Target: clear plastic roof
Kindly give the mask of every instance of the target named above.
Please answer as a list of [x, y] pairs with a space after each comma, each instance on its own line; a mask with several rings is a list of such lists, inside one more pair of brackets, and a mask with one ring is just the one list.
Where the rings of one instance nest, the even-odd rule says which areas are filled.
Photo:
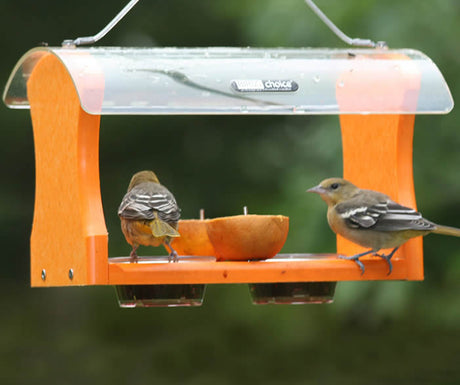
[[83, 109], [90, 114], [340, 114], [356, 114], [387, 113], [418, 114], [447, 113], [453, 108], [453, 100], [444, 78], [434, 63], [423, 53], [414, 50], [332, 49], [190, 48], [118, 48], [108, 47], [86, 48], [61, 48], [41, 47], [30, 50], [17, 63], [7, 83], [3, 96], [4, 103], [12, 108], [29, 108], [27, 93], [27, 82], [36, 64], [44, 55], [53, 54], [63, 62], [73, 80]]

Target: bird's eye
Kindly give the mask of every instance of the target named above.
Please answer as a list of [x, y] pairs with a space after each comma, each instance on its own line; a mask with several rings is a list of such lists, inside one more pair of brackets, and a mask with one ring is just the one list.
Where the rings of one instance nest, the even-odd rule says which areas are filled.
[[338, 183], [335, 183], [331, 184], [330, 188], [333, 190], [336, 190], [339, 186], [339, 184]]

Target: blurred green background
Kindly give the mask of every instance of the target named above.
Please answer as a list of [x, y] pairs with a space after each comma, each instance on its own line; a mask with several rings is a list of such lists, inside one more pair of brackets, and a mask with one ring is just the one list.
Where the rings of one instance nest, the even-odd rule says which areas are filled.
[[[0, 298], [3, 309], [0, 318], [0, 379], [2, 384], [50, 383], [69, 384], [237, 384], [255, 383], [278, 384], [460, 384], [460, 240], [433, 235], [425, 238], [425, 282], [340, 282], [333, 305], [275, 306], [252, 306], [246, 285], [209, 285], [202, 308], [119, 310], [112, 287], [33, 289], [29, 288], [29, 241], [33, 211], [34, 187], [34, 152], [29, 111], [14, 111], [0, 106], [1, 179], [0, 200], [0, 238], [3, 249]], [[252, 213], [289, 215], [292, 227], [283, 252], [334, 252], [335, 239], [326, 222], [324, 203], [303, 192], [327, 176], [342, 174], [339, 122], [337, 117], [232, 116], [142, 117], [102, 117], [100, 159], [102, 196], [110, 240], [110, 256], [127, 255], [130, 250], [121, 233], [116, 210], [132, 173], [141, 169], [154, 169], [163, 183], [173, 191], [182, 208], [184, 218], [196, 217], [203, 206], [208, 217], [239, 214], [245, 204]], [[131, 46], [234, 46], [343, 47], [342, 43], [317, 19], [301, 0], [197, 0], [141, 1], [113, 32], [98, 45]], [[317, 4], [350, 36], [387, 41], [392, 48], [415, 48], [427, 54], [436, 63], [447, 80], [455, 101], [460, 99], [460, 52], [459, 37], [460, 4], [459, 0], [411, 1], [317, 0]], [[23, 53], [43, 41], [55, 47], [64, 39], [94, 34], [124, 6], [126, 0], [65, 2], [59, 1], [0, 1], [0, 33], [3, 53], [0, 63], [0, 82], [4, 86], [14, 65]], [[460, 143], [458, 107], [448, 115], [417, 117], [414, 140], [414, 171], [418, 208], [432, 221], [460, 227]]]

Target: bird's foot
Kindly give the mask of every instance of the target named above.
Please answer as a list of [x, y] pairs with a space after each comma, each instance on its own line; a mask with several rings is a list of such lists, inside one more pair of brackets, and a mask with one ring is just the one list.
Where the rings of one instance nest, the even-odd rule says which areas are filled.
[[363, 275], [365, 271], [365, 268], [363, 263], [359, 260], [360, 256], [360, 255], [349, 256], [339, 255], [338, 254], [338, 258], [347, 260], [351, 260], [355, 262], [357, 264], [361, 271], [361, 275]]
[[355, 262], [357, 264], [361, 271], [361, 275], [363, 275], [365, 271], [365, 269], [364, 264], [358, 259], [361, 257], [367, 255], [374, 252], [374, 250], [369, 250], [364, 252], [350, 256], [339, 255], [338, 258], [347, 260], [351, 260]]
[[172, 262], [174, 263], [178, 262], [178, 255], [176, 251], [174, 250], [169, 241], [165, 241], [164, 244], [165, 248], [169, 251], [168, 262], [168, 263]]
[[138, 257], [136, 253], [136, 250], [133, 249], [130, 254], [130, 262], [133, 263], [137, 263], [139, 258]]
[[174, 263], [178, 262], [178, 256], [177, 252], [173, 249], [171, 247], [171, 251], [168, 257], [168, 263], [172, 262]]
[[391, 259], [396, 251], [397, 251], [399, 247], [395, 247], [388, 255], [375, 253], [375, 255], [383, 259], [387, 262], [389, 269], [389, 271], [387, 275], [390, 275], [392, 272], [393, 267], [391, 261]]

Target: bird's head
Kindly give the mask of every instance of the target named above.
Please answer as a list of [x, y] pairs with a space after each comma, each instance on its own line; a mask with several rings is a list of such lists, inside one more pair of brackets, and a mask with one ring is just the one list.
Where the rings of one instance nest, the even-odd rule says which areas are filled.
[[129, 185], [128, 190], [129, 191], [138, 184], [146, 182], [150, 182], [159, 183], [159, 181], [156, 175], [153, 171], [148, 170], [144, 170], [136, 173], [132, 177]]
[[344, 179], [340, 178], [329, 178], [324, 180], [318, 185], [314, 187], [307, 190], [307, 192], [311, 192], [319, 194], [322, 199], [329, 205], [335, 205], [354, 196], [359, 189], [354, 185], [350, 182]]

